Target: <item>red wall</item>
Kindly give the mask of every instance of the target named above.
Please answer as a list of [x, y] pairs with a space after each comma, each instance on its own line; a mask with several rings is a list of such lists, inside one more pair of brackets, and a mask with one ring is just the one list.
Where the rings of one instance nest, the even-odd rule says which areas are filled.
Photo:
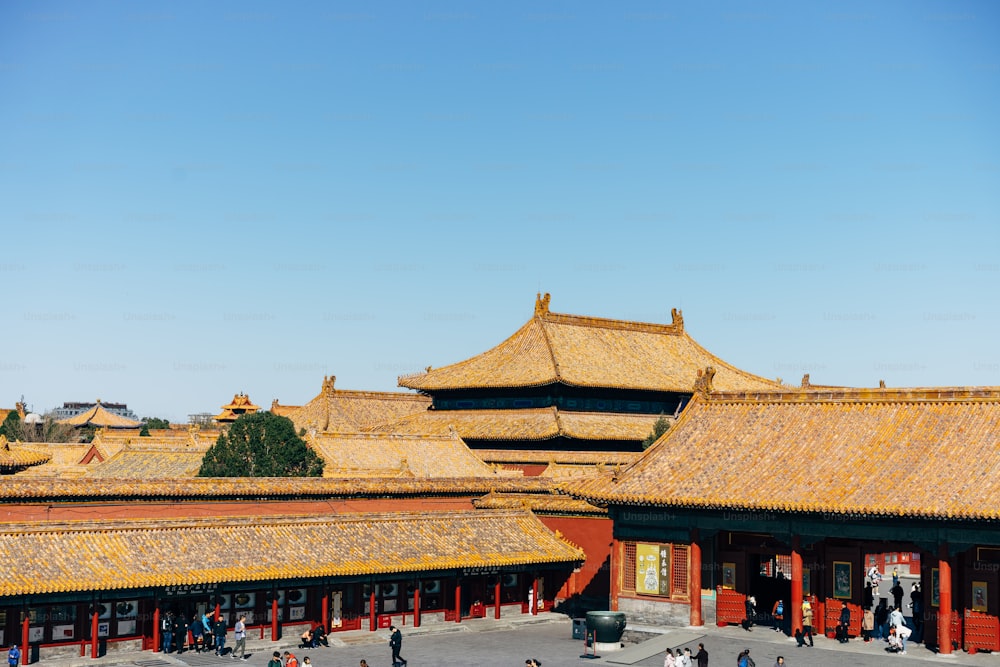
[[601, 598], [608, 599], [610, 595], [610, 559], [613, 523], [608, 517], [559, 517], [539, 515], [540, 520], [551, 530], [560, 532], [564, 538], [583, 549], [586, 555], [586, 559], [578, 572], [573, 573], [556, 595], [558, 599], [568, 599], [577, 594], [587, 598]]

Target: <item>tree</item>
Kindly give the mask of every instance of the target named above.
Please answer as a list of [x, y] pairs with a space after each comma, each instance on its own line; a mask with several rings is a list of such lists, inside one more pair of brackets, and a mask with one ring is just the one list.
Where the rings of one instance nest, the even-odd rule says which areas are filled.
[[150, 437], [150, 429], [158, 429], [162, 430], [171, 428], [168, 420], [159, 418], [148, 417], [144, 417], [141, 422], [140, 437]]
[[226, 433], [221, 434], [214, 445], [206, 452], [198, 475], [204, 477], [322, 477], [324, 461], [296, 434], [294, 425], [290, 419], [267, 412], [241, 415], [234, 421]]
[[17, 411], [11, 410], [0, 425], [0, 435], [4, 435], [10, 442], [21, 438], [22, 426], [20, 417]]
[[652, 432], [643, 440], [642, 445], [643, 450], [645, 450], [660, 438], [665, 433], [669, 430], [670, 422], [661, 414], [654, 424]]

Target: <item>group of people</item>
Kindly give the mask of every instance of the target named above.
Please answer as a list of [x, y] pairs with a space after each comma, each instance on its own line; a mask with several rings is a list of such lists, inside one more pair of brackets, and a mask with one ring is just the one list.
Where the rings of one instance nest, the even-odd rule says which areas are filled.
[[[166, 612], [161, 619], [162, 649], [163, 653], [182, 653], [186, 650], [193, 650], [198, 653], [212, 651], [217, 655], [225, 655], [228, 627], [224, 618], [220, 615], [213, 619], [206, 613], [201, 615], [193, 614], [191, 620], [182, 612], [176, 615], [172, 610]], [[235, 643], [233, 649], [229, 654], [231, 658], [247, 660], [246, 645], [247, 632], [245, 615], [241, 615], [233, 627]]]
[[674, 650], [667, 648], [665, 654], [664, 663], [664, 667], [708, 667], [708, 654], [703, 643], [698, 643], [698, 653], [692, 656], [692, 652], [690, 648], [678, 648]]
[[[292, 651], [285, 651], [283, 654], [277, 651], [274, 651], [271, 658], [268, 663], [268, 667], [311, 667], [312, 663], [310, 657], [305, 655], [301, 663]], [[361, 667], [367, 667], [367, 663], [361, 659]]]
[[321, 646], [329, 647], [329, 640], [324, 625], [321, 623], [311, 628], [307, 628], [300, 637], [301, 640], [299, 648], [317, 648]]

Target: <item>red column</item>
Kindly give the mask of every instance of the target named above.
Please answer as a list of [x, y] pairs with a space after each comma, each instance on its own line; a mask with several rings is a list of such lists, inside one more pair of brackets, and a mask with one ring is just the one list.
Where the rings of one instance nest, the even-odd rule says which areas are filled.
[[91, 658], [95, 659], [99, 657], [99, 644], [98, 633], [99, 615], [96, 610], [92, 612], [92, 637]]
[[418, 581], [416, 586], [415, 586], [413, 595], [414, 605], [413, 615], [415, 628], [420, 628], [420, 584]]
[[499, 620], [501, 617], [501, 582], [499, 576], [495, 584], [494, 596], [495, 602], [495, 619]]
[[153, 636], [154, 652], [158, 652], [162, 649], [161, 645], [160, 630], [160, 610], [158, 606], [154, 607], [153, 622]]
[[[29, 635], [29, 631], [30, 619], [26, 614], [22, 623], [21, 656], [21, 664], [26, 665], [30, 664], [29, 660], [30, 656]], [[96, 633], [96, 614], [94, 615], [95, 623], [95, 635]]]
[[791, 599], [789, 603], [791, 607], [791, 621], [790, 630], [793, 635], [795, 630], [802, 627], [803, 580], [803, 574], [800, 539], [798, 535], [793, 535], [792, 540], [791, 563]]
[[702, 587], [702, 557], [701, 548], [697, 541], [699, 536], [698, 529], [694, 527], [691, 531], [691, 540], [689, 566], [690, 575], [689, 580], [690, 615], [689, 622], [691, 626], [704, 626], [702, 611], [701, 591]]
[[278, 600], [276, 595], [271, 602], [271, 641], [277, 641], [279, 637], [279, 627]]
[[329, 633], [330, 629], [329, 616], [329, 592], [325, 590], [324, 591], [321, 601], [321, 622], [323, 625], [325, 631]]
[[620, 543], [617, 539], [613, 539], [611, 547], [609, 575], [610, 577], [610, 611], [618, 611], [618, 600], [620, 588], [620, 579], [619, 575], [620, 559]]
[[537, 576], [533, 576], [532, 581], [532, 603], [528, 612], [532, 615], [537, 615], [538, 611], [538, 580]]
[[375, 632], [377, 628], [377, 616], [376, 597], [373, 585], [372, 590], [370, 597], [370, 631]]
[[455, 622], [460, 624], [461, 620], [461, 584], [456, 580], [455, 593]]
[[941, 544], [939, 550], [938, 566], [939, 570], [939, 601], [937, 634], [938, 634], [938, 653], [947, 655], [952, 653], [951, 621], [952, 613], [952, 581], [950, 564], [948, 560], [948, 549], [947, 544]]

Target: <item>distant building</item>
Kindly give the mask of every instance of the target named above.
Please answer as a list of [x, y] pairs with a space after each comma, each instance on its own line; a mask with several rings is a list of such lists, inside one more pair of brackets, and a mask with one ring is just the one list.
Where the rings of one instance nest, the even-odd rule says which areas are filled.
[[252, 402], [246, 394], [240, 393], [233, 396], [233, 400], [229, 404], [222, 406], [222, 412], [214, 417], [214, 420], [219, 423], [229, 423], [233, 422], [240, 416], [244, 414], [251, 414], [257, 412], [260, 408]]
[[97, 405], [100, 404], [103, 409], [115, 415], [134, 421], [140, 421], [134, 413], [125, 403], [111, 403], [103, 402], [99, 400], [95, 402], [64, 402], [62, 408], [56, 408], [53, 412], [55, 419], [58, 421], [66, 420], [89, 411]]

